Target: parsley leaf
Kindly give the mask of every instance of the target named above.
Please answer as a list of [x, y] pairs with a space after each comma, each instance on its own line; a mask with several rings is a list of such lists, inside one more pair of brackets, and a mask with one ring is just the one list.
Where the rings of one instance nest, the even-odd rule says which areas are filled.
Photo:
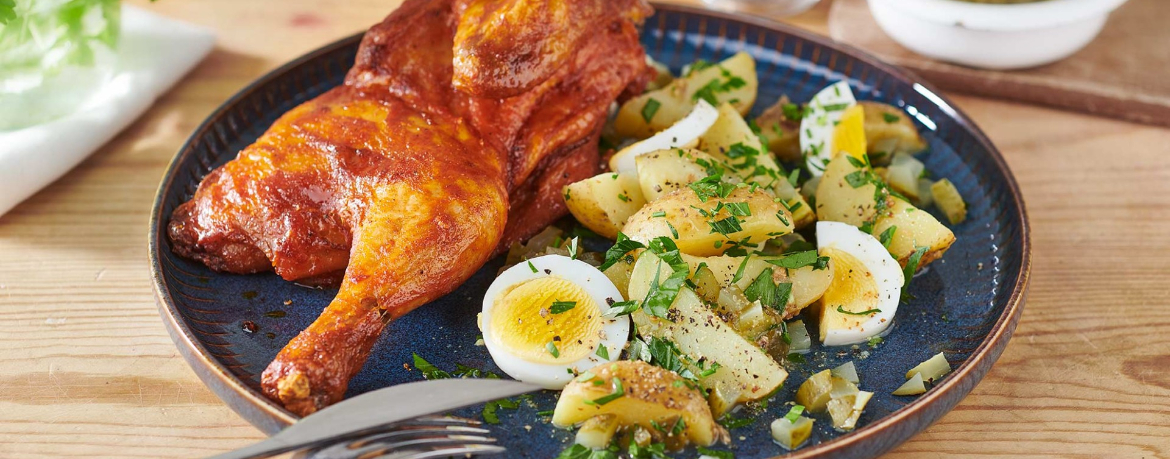
[[554, 301], [550, 307], [549, 311], [553, 314], [560, 314], [568, 311], [574, 308], [578, 304], [574, 301]]
[[884, 247], [888, 249], [895, 233], [897, 229], [897, 226], [891, 226], [881, 233], [879, 240]]
[[538, 273], [538, 271], [537, 269], [531, 261], [527, 261], [528, 266], [533, 273]]
[[425, 379], [441, 379], [452, 378], [451, 374], [438, 368], [420, 356], [416, 353], [412, 354], [414, 367], [420, 371]]
[[768, 259], [767, 262], [774, 265], [789, 269], [798, 269], [803, 267], [812, 265], [817, 270], [826, 268], [830, 257], [818, 256], [817, 249], [791, 253], [780, 259]]
[[606, 251], [605, 260], [603, 264], [597, 269], [604, 271], [620, 261], [631, 251], [646, 247], [642, 243], [630, 239], [619, 231], [615, 244]]
[[603, 358], [601, 359], [609, 360], [610, 358], [607, 345], [602, 344], [598, 346], [598, 347], [595, 353], [598, 357]]
[[911, 254], [903, 271], [904, 277], [905, 278], [903, 288], [904, 289], [908, 288], [911, 281], [918, 268], [918, 266], [924, 254], [930, 247], [922, 246], [920, 247], [916, 247], [914, 252]]
[[614, 318], [630, 314], [639, 308], [639, 303], [633, 299], [625, 301], [613, 303], [610, 308], [603, 313], [603, 316], [609, 318]]
[[731, 203], [724, 203], [723, 207], [727, 209], [731, 215], [736, 216], [751, 216], [752, 214], [748, 202], [733, 202]]
[[742, 228], [737, 217], [731, 216], [720, 220], [707, 222], [711, 229], [710, 233], [718, 233], [725, 236], [742, 231]]
[[700, 446], [696, 448], [699, 453], [703, 455], [719, 459], [735, 459], [734, 453], [727, 451], [714, 450]]
[[862, 316], [869, 315], [875, 313], [879, 313], [882, 311], [879, 309], [869, 309], [864, 311], [858, 312], [853, 312], [843, 309], [843, 305], [839, 305], [836, 309], [837, 312], [849, 315]]
[[770, 307], [778, 311], [784, 311], [792, 292], [792, 283], [774, 283], [772, 278], [773, 274], [773, 268], [769, 267], [762, 271], [744, 291], [744, 295], [750, 301], [759, 301], [762, 305]]
[[793, 406], [785, 416], [785, 418], [791, 423], [795, 423], [800, 417], [803, 413], [806, 408], [802, 405], [797, 404]]
[[625, 395], [624, 388], [620, 379], [616, 377], [612, 377], [612, 392], [608, 395], [596, 399], [584, 401], [587, 404], [600, 406], [621, 398]]
[[641, 110], [641, 116], [645, 122], [649, 123], [661, 106], [660, 102], [653, 98], [649, 98], [644, 105]]
[[549, 341], [546, 345], [546, 350], [555, 358], [559, 358], [560, 354], [558, 349], [555, 344], [555, 339]]
[[899, 121], [900, 117], [896, 115], [889, 113], [883, 113], [882, 118], [883, 116], [883, 120], [887, 123], [895, 123]]

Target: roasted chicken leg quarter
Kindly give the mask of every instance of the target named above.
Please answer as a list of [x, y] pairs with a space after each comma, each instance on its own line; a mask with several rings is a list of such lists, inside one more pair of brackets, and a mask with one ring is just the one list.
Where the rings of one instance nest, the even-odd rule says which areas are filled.
[[263, 393], [296, 414], [307, 415], [341, 399], [352, 376], [361, 368], [386, 323], [455, 289], [508, 243], [528, 237], [566, 213], [559, 196], [562, 185], [593, 175], [598, 167], [598, 135], [612, 102], [642, 89], [649, 76], [636, 27], [652, 12], [643, 0], [409, 0], [366, 34], [345, 83], [284, 114], [258, 140], [205, 178], [191, 200], [175, 210], [168, 230], [174, 251], [221, 271], [245, 274], [273, 270], [284, 279], [308, 284], [339, 285], [339, 293], [310, 327], [291, 340], [262, 375]]

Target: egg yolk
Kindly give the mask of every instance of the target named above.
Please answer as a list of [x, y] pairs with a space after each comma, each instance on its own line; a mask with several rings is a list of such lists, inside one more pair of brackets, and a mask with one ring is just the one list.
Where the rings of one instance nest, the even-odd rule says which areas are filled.
[[[583, 288], [565, 279], [554, 277], [547, 277], [527, 281], [512, 287], [495, 300], [490, 324], [497, 341], [512, 354], [530, 362], [554, 364], [576, 361], [589, 355], [601, 340], [601, 313], [599, 307]], [[553, 313], [553, 302], [566, 303], [571, 302], [575, 303], [572, 308], [559, 313]], [[548, 346], [551, 341], [559, 355], [555, 358]]]
[[834, 277], [829, 287], [825, 292], [820, 301], [824, 308], [820, 328], [823, 335], [829, 328], [840, 329], [859, 328], [871, 315], [852, 315], [839, 313], [836, 308], [840, 307], [845, 311], [858, 313], [872, 309], [878, 302], [878, 290], [876, 282], [867, 267], [853, 255], [838, 249], [826, 248], [821, 251], [823, 255], [830, 257], [833, 261]]

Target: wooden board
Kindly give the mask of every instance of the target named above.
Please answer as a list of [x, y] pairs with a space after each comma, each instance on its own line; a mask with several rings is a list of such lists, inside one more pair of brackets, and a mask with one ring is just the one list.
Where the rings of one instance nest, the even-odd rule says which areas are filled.
[[[200, 458], [258, 441], [263, 435], [238, 417], [203, 386], [176, 351], [160, 321], [152, 298], [145, 247], [148, 216], [158, 181], [174, 153], [198, 123], [220, 103], [261, 74], [302, 53], [363, 28], [393, 8], [393, 0], [348, 0], [343, 6], [318, 0], [160, 0], [131, 0], [135, 5], [216, 28], [221, 36], [214, 54], [127, 130], [75, 170], [0, 219], [0, 459]], [[1022, 186], [1033, 226], [1034, 262], [1030, 295], [1016, 333], [999, 362], [967, 398], [939, 422], [887, 455], [887, 459], [1063, 457], [1170, 459], [1170, 308], [1166, 307], [1170, 293], [1170, 167], [1165, 160], [1170, 130], [1029, 106], [963, 96], [954, 101], [981, 125], [1004, 153]], [[822, 7], [793, 20], [823, 34], [828, 8]]]
[[1038, 68], [1009, 71], [982, 70], [938, 61], [917, 55], [896, 43], [883, 32], [872, 17], [865, 0], [835, 0], [831, 9], [829, 25], [830, 35], [835, 39], [867, 50], [914, 71], [941, 88], [977, 95], [1033, 103], [1155, 125], [1170, 126], [1170, 79], [1165, 75], [1170, 62], [1170, 28], [1165, 25], [1170, 15], [1170, 4], [1164, 0], [1132, 0], [1115, 11], [1098, 37], [1084, 49], [1064, 60]]

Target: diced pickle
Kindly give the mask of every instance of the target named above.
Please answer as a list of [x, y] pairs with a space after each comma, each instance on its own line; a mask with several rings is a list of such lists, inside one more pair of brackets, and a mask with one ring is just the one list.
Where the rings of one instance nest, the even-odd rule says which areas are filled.
[[618, 427], [618, 421], [616, 415], [612, 414], [603, 414], [593, 417], [584, 422], [581, 426], [576, 435], [576, 443], [593, 449], [606, 449], [610, 443], [612, 438]]
[[967, 213], [966, 205], [958, 191], [955, 187], [949, 180], [944, 178], [934, 183], [931, 187], [931, 192], [933, 196], [934, 202], [944, 213], [951, 224], [957, 224], [962, 222], [966, 219]]
[[832, 376], [840, 378], [857, 385], [859, 382], [859, 378], [854, 363], [850, 361], [831, 370]]
[[813, 425], [813, 420], [802, 416], [797, 418], [796, 422], [792, 422], [785, 418], [779, 418], [771, 423], [771, 430], [773, 439], [781, 446], [788, 450], [792, 450], [798, 448], [810, 437]]
[[807, 411], [815, 413], [824, 412], [830, 399], [830, 394], [832, 390], [832, 379], [830, 370], [824, 370], [809, 377], [798, 389], [796, 396], [796, 402], [804, 406]]
[[933, 383], [951, 371], [950, 365], [943, 353], [940, 352], [929, 359], [921, 363], [907, 372], [906, 377], [910, 378], [919, 373], [924, 381]]
[[893, 395], [918, 395], [926, 392], [926, 390], [921, 373], [915, 373], [914, 376], [907, 381], [893, 392]]
[[808, 332], [806, 326], [802, 320], [795, 320], [787, 324], [788, 335], [791, 342], [789, 349], [793, 352], [807, 351], [811, 346], [811, 337]]
[[888, 184], [897, 191], [910, 198], [916, 200], [919, 198], [919, 193], [918, 180], [925, 169], [924, 164], [908, 154], [898, 154], [894, 156], [886, 175]]
[[860, 391], [856, 395], [838, 399], [831, 400], [828, 404], [828, 409], [832, 420], [832, 424], [835, 429], [843, 431], [850, 431], [854, 429], [868, 402], [872, 398], [873, 392]]
[[831, 386], [830, 397], [836, 399], [854, 396], [859, 392], [857, 385], [840, 377], [835, 376], [831, 376]]
[[712, 271], [709, 267], [703, 265], [696, 269], [692, 276], [692, 280], [696, 285], [696, 293], [707, 302], [714, 303], [718, 301], [720, 286]]
[[752, 302], [748, 301], [741, 290], [736, 286], [731, 286], [725, 287], [720, 290], [718, 296], [717, 304], [727, 312], [733, 314], [739, 314], [752, 306]]

